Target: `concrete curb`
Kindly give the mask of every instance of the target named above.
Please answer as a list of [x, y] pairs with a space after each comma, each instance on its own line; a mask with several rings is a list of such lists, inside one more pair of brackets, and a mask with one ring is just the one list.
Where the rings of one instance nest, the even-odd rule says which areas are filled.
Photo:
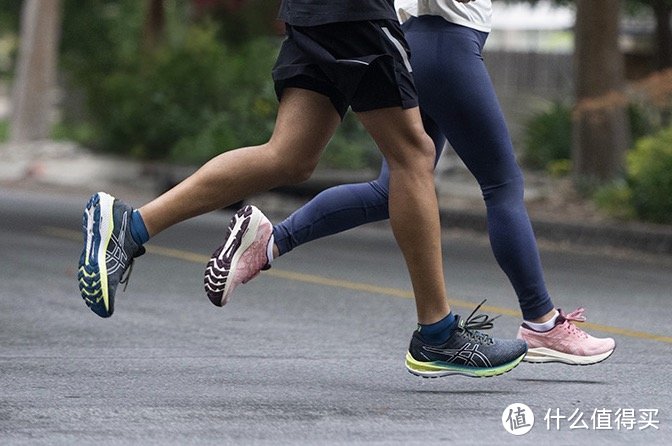
[[[35, 150], [6, 151], [0, 171], [0, 184], [4, 181], [10, 183], [22, 178], [27, 178], [35, 184], [78, 187], [85, 185], [88, 189], [104, 190], [111, 185], [125, 185], [129, 187], [140, 187], [147, 191], [153, 189], [156, 194], [160, 194], [194, 172], [194, 167], [181, 167], [158, 163], [150, 164], [92, 155], [66, 146], [59, 151], [50, 149], [47, 156]], [[538, 239], [575, 245], [581, 247], [613, 247], [653, 254], [672, 255], [672, 225], [657, 225], [641, 223], [579, 223], [536, 218], [532, 217], [533, 228]], [[279, 205], [289, 213], [299, 204], [309, 199], [324, 189], [341, 184], [369, 181], [377, 176], [377, 171], [353, 172], [318, 170], [308, 182], [274, 190], [275, 195], [286, 198], [287, 204]], [[471, 208], [448, 207], [444, 205], [440, 210], [442, 226], [447, 229], [463, 229], [487, 234], [485, 212]], [[473, 188], [471, 184], [458, 182], [449, 185], [452, 190]], [[481, 199], [478, 195], [468, 197], [472, 203]]]
[[[606, 224], [589, 224], [569, 223], [532, 218], [532, 224], [536, 237], [541, 240], [566, 243], [584, 247], [609, 247], [633, 250], [653, 254], [672, 255], [672, 227], [656, 225], [626, 223], [618, 225], [612, 223]], [[442, 227], [474, 230], [483, 233], [487, 233], [486, 219], [484, 214], [472, 211], [445, 209], [440, 209]]]

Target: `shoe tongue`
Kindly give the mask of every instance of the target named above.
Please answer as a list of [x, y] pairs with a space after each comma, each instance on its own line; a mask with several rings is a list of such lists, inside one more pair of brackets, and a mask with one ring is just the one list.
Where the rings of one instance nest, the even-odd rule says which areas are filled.
[[456, 321], [457, 322], [456, 327], [462, 329], [466, 328], [465, 327], [465, 320], [460, 317], [459, 315], [455, 315]]

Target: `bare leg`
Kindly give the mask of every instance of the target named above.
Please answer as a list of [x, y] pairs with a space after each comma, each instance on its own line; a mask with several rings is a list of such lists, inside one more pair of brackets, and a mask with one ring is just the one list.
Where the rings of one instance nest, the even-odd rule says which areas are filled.
[[151, 237], [169, 227], [185, 220], [229, 205], [254, 194], [266, 191], [281, 185], [304, 181], [309, 177], [316, 165], [322, 151], [340, 123], [340, 117], [327, 97], [308, 90], [288, 88], [283, 93], [273, 134], [268, 143], [257, 146], [243, 148], [226, 152], [212, 159], [191, 176], [175, 187], [139, 209]]
[[418, 108], [404, 110], [400, 108], [388, 108], [358, 113], [358, 117], [376, 142], [386, 158], [390, 169], [389, 213], [391, 225], [396, 239], [404, 256], [411, 279], [415, 297], [418, 319], [421, 324], [429, 324], [439, 321], [449, 313], [450, 309], [447, 299], [442, 265], [441, 240], [438, 206], [433, 177], [435, 150], [433, 142], [424, 131]]

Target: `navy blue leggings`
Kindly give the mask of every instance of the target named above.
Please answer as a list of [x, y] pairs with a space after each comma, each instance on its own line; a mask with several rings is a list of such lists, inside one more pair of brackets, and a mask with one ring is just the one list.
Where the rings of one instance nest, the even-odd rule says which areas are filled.
[[[489, 237], [496, 260], [509, 279], [518, 297], [523, 316], [527, 320], [536, 319], [554, 308], [546, 288], [537, 245], [523, 199], [523, 177], [516, 160], [507, 127], [481, 54], [488, 33], [453, 24], [434, 16], [421, 16], [404, 23], [404, 29], [412, 54], [411, 62], [426, 131], [435, 143], [437, 161], [447, 139], [479, 183], [486, 206]], [[366, 183], [342, 185], [325, 190], [274, 228], [274, 238], [281, 255], [306, 242], [368, 223], [388, 219], [388, 195], [389, 173], [387, 165], [384, 161], [377, 180]]]

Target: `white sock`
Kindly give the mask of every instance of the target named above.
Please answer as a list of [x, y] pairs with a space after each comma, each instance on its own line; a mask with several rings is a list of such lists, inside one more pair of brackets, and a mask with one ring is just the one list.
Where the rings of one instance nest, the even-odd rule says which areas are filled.
[[536, 331], [543, 332], [549, 331], [555, 326], [555, 322], [559, 314], [558, 310], [554, 310], [555, 312], [551, 319], [546, 322], [542, 323], [538, 323], [530, 322], [525, 320], [524, 323]]
[[273, 254], [274, 240], [274, 236], [275, 235], [271, 234], [267, 246], [267, 252], [268, 264], [270, 264], [274, 258]]

